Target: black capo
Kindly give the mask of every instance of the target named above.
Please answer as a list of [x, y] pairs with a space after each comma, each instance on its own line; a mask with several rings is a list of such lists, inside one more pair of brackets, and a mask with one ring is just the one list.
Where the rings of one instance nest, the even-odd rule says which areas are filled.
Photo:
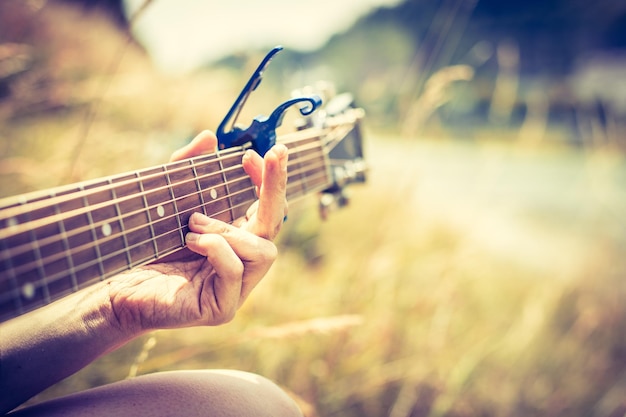
[[[282, 50], [282, 46], [276, 46], [267, 54], [255, 71], [217, 129], [218, 147], [222, 149], [243, 145], [250, 142], [254, 150], [262, 156], [276, 143], [276, 128], [280, 126], [285, 112], [292, 105], [303, 102], [308, 102], [308, 105], [298, 108], [303, 116], [309, 115], [321, 105], [322, 101], [320, 97], [316, 95], [294, 98], [282, 103], [273, 111], [269, 117], [263, 116], [257, 116], [247, 128], [243, 129], [234, 125], [248, 97], [258, 86], [262, 79], [262, 73], [275, 54]], [[227, 124], [231, 130], [226, 131]]]

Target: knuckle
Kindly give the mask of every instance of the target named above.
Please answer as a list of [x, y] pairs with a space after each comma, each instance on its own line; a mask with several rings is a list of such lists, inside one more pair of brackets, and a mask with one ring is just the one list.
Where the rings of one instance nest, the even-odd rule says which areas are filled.
[[278, 255], [278, 251], [277, 247], [273, 242], [269, 241], [264, 241], [267, 243], [263, 249], [264, 250], [260, 251], [263, 261], [270, 263], [273, 263], [276, 259]]
[[221, 312], [214, 320], [214, 324], [219, 325], [227, 324], [228, 323], [232, 321], [235, 317], [236, 313], [236, 309], [235, 308], [231, 308], [229, 309]]
[[193, 213], [189, 221], [189, 226], [192, 231], [199, 233], [204, 233], [223, 234], [228, 233], [231, 227], [230, 225], [226, 223], [216, 219], [205, 216], [200, 213]]
[[222, 244], [224, 239], [221, 235], [215, 234], [202, 234], [200, 238], [200, 242], [203, 247], [207, 249], [214, 249], [218, 246]]
[[235, 317], [237, 312], [236, 308], [232, 308], [225, 314], [224, 319], [224, 324], [227, 323], [231, 322]]
[[241, 280], [244, 274], [245, 267], [244, 266], [243, 262], [235, 262], [231, 267], [231, 271], [233, 278], [233, 280]]

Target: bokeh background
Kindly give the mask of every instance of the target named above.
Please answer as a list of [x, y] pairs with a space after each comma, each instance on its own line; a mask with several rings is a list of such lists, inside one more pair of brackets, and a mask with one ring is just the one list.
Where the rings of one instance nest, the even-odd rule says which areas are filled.
[[286, 46], [266, 71], [264, 81], [249, 100], [240, 122], [271, 111], [295, 89], [324, 79], [353, 94], [366, 113], [364, 125], [368, 183], [350, 187], [351, 204], [321, 221], [315, 195], [294, 204], [279, 240], [280, 258], [232, 323], [216, 328], [161, 331], [136, 340], [34, 398], [33, 402], [139, 374], [170, 369], [231, 368], [257, 372], [279, 383], [299, 401], [307, 416], [624, 416], [626, 412], [626, 3], [620, 0], [406, 0], [337, 2], [241, 1], [1, 0], [0, 5], [0, 195], [7, 196], [159, 164], [202, 129], [215, 129], [263, 55], [276, 43]]

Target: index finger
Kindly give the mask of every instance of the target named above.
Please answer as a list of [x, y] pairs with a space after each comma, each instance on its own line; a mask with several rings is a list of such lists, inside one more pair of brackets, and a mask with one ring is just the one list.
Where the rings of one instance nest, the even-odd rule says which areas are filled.
[[208, 130], [204, 130], [194, 137], [190, 143], [174, 152], [170, 158], [170, 162], [177, 161], [215, 151], [217, 147], [217, 139], [214, 133]]

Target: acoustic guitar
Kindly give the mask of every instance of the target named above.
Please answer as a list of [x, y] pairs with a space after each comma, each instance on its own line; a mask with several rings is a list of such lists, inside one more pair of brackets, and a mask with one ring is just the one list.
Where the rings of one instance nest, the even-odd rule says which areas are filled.
[[[255, 120], [249, 129], [225, 132], [222, 125], [218, 131], [221, 150], [215, 153], [126, 173], [0, 200], [0, 322], [16, 317], [121, 272], [159, 260], [184, 248], [189, 216], [194, 212], [199, 212], [229, 223], [244, 215], [247, 209], [257, 198], [255, 187], [243, 170], [240, 159], [249, 147], [259, 148], [259, 143], [273, 144], [274, 126], [267, 130], [267, 120]], [[344, 94], [335, 97], [311, 115], [312, 108], [302, 109], [298, 130], [275, 139], [289, 148], [287, 195], [288, 202], [310, 194], [321, 194], [321, 206], [324, 213], [329, 206], [345, 204], [344, 186], [365, 180], [360, 122], [364, 112], [352, 104], [351, 96]], [[279, 124], [285, 109], [299, 100], [290, 100], [277, 116], [278, 120], [269, 119], [270, 123]], [[256, 80], [242, 92], [244, 98], [259, 84]], [[236, 140], [222, 140], [235, 131]], [[236, 111], [242, 104], [239, 98], [231, 110]], [[266, 62], [254, 74], [260, 76]]]

